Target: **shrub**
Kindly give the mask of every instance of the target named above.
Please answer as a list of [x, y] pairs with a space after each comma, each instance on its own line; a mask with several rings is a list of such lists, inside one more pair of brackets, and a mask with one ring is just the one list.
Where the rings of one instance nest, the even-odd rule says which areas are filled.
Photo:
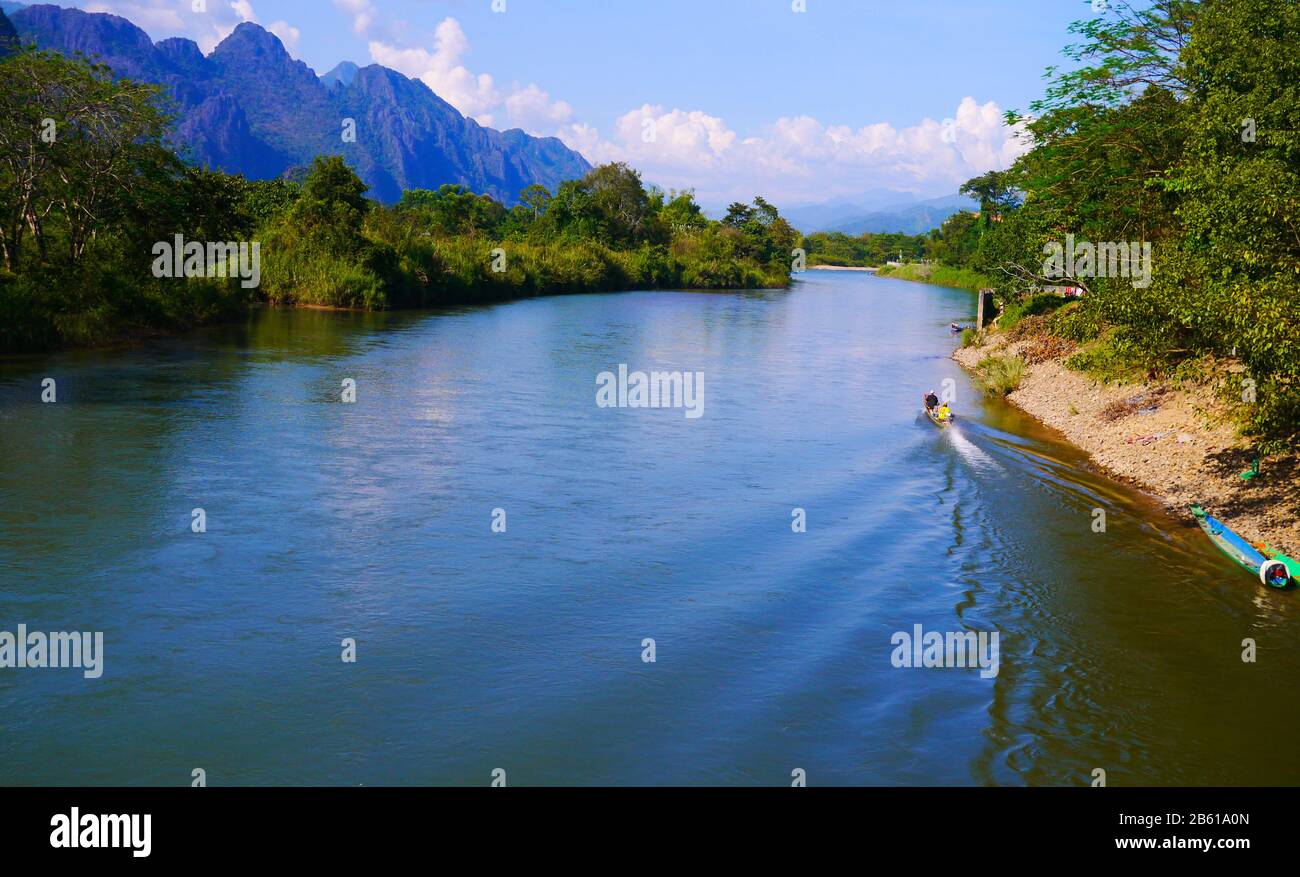
[[1052, 333], [1080, 344], [1095, 340], [1103, 333], [1104, 324], [1098, 309], [1091, 301], [1086, 300], [1081, 302], [1072, 302], [1053, 313], [1050, 318], [1050, 326]]
[[1005, 396], [1018, 388], [1023, 380], [1025, 369], [1025, 362], [1017, 356], [990, 356], [978, 363], [976, 369], [987, 393], [991, 395]]
[[0, 350], [19, 352], [41, 349], [53, 345], [58, 337], [51, 308], [44, 293], [45, 285], [38, 279], [19, 276], [0, 270], [0, 312], [6, 316], [0, 323]]
[[1141, 380], [1146, 373], [1142, 358], [1136, 357], [1121, 344], [1113, 333], [1104, 336], [1084, 347], [1064, 361], [1067, 368], [1082, 372], [1095, 380], [1105, 383], [1121, 383]]
[[1005, 305], [998, 319], [998, 327], [1000, 331], [1006, 332], [1011, 330], [1022, 320], [1028, 317], [1050, 314], [1066, 305], [1066, 299], [1053, 293], [1041, 293], [1029, 297], [1012, 300]]

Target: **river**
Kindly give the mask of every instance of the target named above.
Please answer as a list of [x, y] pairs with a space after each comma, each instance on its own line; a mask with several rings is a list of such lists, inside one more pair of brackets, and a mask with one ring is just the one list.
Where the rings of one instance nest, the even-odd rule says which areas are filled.
[[[499, 768], [510, 785], [659, 784], [786, 785], [802, 770], [809, 785], [1089, 785], [1100, 768], [1109, 785], [1300, 784], [1300, 762], [1289, 754], [1300, 714], [1300, 611], [1295, 593], [1268, 591], [1220, 556], [1193, 526], [1091, 468], [1081, 454], [1001, 400], [986, 400], [950, 358], [949, 321], [971, 318], [971, 294], [851, 272], [811, 272], [788, 291], [579, 295], [408, 314], [260, 310], [246, 322], [110, 351], [68, 352], [0, 364], [0, 631], [102, 631], [102, 677], [76, 669], [0, 668], [0, 784], [188, 785], [199, 768], [209, 784], [489, 784]], [[597, 406], [598, 375], [620, 367], [703, 373], [700, 412]], [[997, 675], [966, 667], [896, 668], [894, 634], [937, 630], [999, 633]], [[920, 394], [951, 379], [959, 424], [942, 432], [919, 415]], [[57, 402], [40, 402], [44, 378], [56, 380]], [[344, 380], [355, 381], [356, 403], [340, 401]], [[1257, 661], [1241, 660], [1245, 638], [1256, 641]], [[193, 509], [203, 509], [206, 532], [193, 532]]]

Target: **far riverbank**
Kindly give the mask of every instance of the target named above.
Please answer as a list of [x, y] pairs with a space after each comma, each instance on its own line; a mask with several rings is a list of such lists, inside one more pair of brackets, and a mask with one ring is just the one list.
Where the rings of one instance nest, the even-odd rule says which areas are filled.
[[901, 265], [887, 265], [878, 269], [877, 276], [925, 283], [975, 292], [994, 285], [989, 277], [967, 269], [932, 263], [906, 263]]

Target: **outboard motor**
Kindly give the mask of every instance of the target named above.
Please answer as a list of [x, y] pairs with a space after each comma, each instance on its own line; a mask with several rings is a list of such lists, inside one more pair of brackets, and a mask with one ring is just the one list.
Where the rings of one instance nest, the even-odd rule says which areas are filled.
[[1291, 576], [1286, 564], [1278, 560], [1266, 560], [1260, 567], [1260, 579], [1266, 585], [1277, 588], [1285, 587], [1289, 583]]

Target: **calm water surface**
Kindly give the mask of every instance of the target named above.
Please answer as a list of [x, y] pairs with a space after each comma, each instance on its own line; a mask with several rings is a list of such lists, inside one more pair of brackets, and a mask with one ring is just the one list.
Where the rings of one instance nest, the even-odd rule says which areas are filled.
[[[506, 768], [510, 784], [784, 784], [802, 767], [812, 784], [1087, 784], [1099, 766], [1112, 784], [1300, 784], [1300, 762], [1290, 752], [1300, 714], [1300, 611], [1296, 594], [1267, 591], [1218, 555], [1197, 531], [1090, 469], [1079, 454], [1002, 402], [983, 401], [949, 354], [948, 321], [970, 318], [970, 294], [863, 275], [811, 273], [790, 291], [717, 294], [654, 292], [548, 298], [473, 309], [388, 315], [263, 311], [247, 323], [117, 351], [72, 353], [0, 364], [0, 630], [103, 630], [105, 674], [91, 681], [75, 670], [0, 669], [0, 784], [184, 784], [202, 767], [210, 784], [488, 784], [493, 768]], [[596, 375], [619, 366], [704, 372], [704, 415], [596, 407]], [[1001, 673], [892, 667], [890, 635], [919, 625], [931, 631], [999, 631]], [[918, 415], [920, 393], [954, 379], [961, 424], [940, 432]], [[41, 378], [57, 379], [58, 403], [39, 404]], [[356, 379], [358, 403], [339, 402], [342, 379]], [[1240, 661], [1245, 637], [1258, 641], [1258, 663]], [[193, 508], [206, 510], [207, 533], [189, 531]], [[357, 663], [339, 660], [345, 637], [357, 640]], [[808, 532], [791, 532], [793, 508], [806, 509]], [[1092, 532], [1095, 507], [1108, 510], [1107, 533]], [[507, 510], [507, 533], [490, 530], [496, 507]], [[657, 662], [642, 662], [642, 639], [655, 639]]]

